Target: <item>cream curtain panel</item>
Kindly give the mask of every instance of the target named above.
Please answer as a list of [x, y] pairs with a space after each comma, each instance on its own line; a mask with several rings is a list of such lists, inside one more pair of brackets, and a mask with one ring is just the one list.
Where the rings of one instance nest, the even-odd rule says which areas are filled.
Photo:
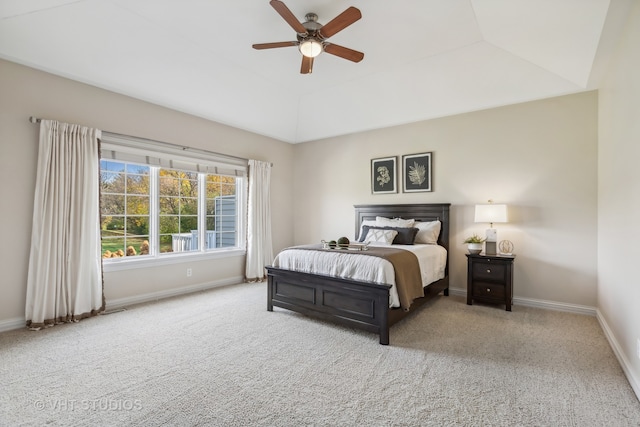
[[273, 260], [271, 225], [270, 192], [271, 163], [254, 160], [249, 160], [249, 174], [247, 242], [246, 270], [245, 275], [247, 281], [262, 281], [266, 277], [265, 266], [271, 264]]
[[40, 124], [39, 148], [28, 278], [25, 316], [29, 327], [35, 329], [61, 322], [70, 322], [94, 315], [104, 310], [102, 267], [100, 252], [99, 167], [99, 146], [100, 130], [43, 119]]

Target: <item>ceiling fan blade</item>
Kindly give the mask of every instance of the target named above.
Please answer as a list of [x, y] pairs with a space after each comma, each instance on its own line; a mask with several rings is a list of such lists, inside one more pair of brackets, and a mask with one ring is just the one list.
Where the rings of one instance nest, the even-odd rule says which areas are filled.
[[320, 28], [319, 32], [322, 37], [326, 39], [337, 33], [358, 20], [362, 17], [360, 10], [354, 7], [350, 7], [336, 17], [321, 28]]
[[347, 48], [336, 44], [326, 43], [324, 47], [324, 51], [330, 54], [352, 61], [357, 63], [361, 61], [364, 57], [364, 53]]
[[293, 41], [289, 41], [285, 42], [276, 42], [270, 43], [254, 44], [251, 46], [255, 49], [264, 49], [279, 48], [284, 47], [297, 46], [299, 42]]
[[313, 65], [314, 59], [313, 57], [308, 57], [303, 55], [302, 58], [302, 63], [300, 73], [303, 74], [311, 74], [312, 72]]
[[288, 8], [283, 2], [276, 0], [271, 0], [270, 4], [282, 17], [297, 33], [304, 34], [308, 31], [306, 29], [302, 24]]

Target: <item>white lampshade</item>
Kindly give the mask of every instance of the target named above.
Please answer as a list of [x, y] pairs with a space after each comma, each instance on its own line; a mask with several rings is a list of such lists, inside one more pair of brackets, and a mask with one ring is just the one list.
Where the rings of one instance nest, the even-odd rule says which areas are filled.
[[321, 43], [315, 39], [311, 38], [306, 40], [299, 44], [299, 50], [304, 56], [313, 58], [319, 55], [323, 51], [323, 47]]
[[507, 205], [503, 204], [483, 204], [481, 205], [475, 205], [475, 222], [478, 223], [507, 223]]

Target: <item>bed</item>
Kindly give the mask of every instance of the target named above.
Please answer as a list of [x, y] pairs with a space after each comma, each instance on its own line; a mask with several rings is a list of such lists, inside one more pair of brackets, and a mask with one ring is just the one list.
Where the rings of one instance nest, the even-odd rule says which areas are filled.
[[[380, 344], [389, 345], [389, 327], [402, 319], [442, 292], [447, 297], [449, 289], [448, 256], [444, 260], [443, 277], [423, 286], [424, 296], [413, 300], [409, 308], [393, 307], [390, 301], [393, 285], [330, 275], [304, 272], [273, 266], [267, 266], [267, 309], [272, 312], [275, 307], [282, 308], [378, 334]], [[360, 236], [363, 221], [373, 221], [378, 217], [414, 219], [419, 222], [441, 221], [441, 229], [436, 243], [448, 252], [449, 246], [449, 215], [450, 203], [419, 204], [355, 205], [355, 237]]]

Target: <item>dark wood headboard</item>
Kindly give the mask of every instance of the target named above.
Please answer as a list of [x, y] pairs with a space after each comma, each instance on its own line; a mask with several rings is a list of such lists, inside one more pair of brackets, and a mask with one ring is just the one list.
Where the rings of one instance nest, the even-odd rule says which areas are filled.
[[440, 203], [438, 204], [391, 204], [361, 205], [355, 205], [355, 235], [357, 239], [360, 230], [360, 226], [363, 220], [375, 220], [376, 216], [383, 216], [389, 218], [415, 219], [417, 221], [426, 221], [424, 222], [439, 220], [442, 224], [440, 235], [437, 243], [449, 251], [449, 238], [450, 220], [449, 216], [450, 208], [450, 203]]

